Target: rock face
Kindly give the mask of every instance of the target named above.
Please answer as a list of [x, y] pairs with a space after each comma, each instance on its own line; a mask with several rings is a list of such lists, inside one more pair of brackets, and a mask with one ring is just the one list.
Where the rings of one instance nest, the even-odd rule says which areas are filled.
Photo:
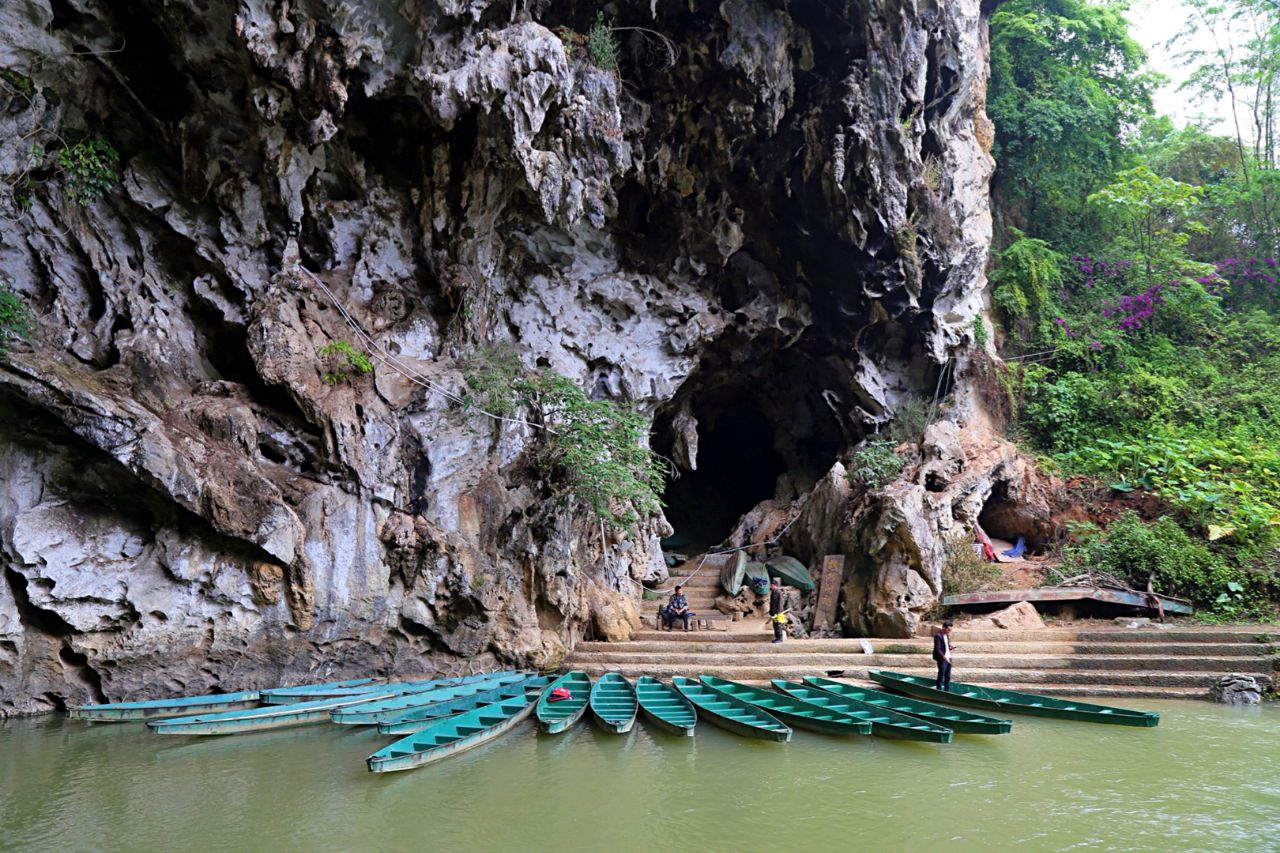
[[[805, 555], [834, 547], [865, 555], [846, 582], [848, 624], [856, 630], [907, 632], [940, 587], [943, 533], [981, 513], [984, 488], [1018, 488], [1016, 457], [955, 465], [941, 436], [929, 472], [889, 487], [871, 512], [852, 519], [837, 458], [892, 418], [901, 402], [955, 385], [981, 304], [989, 236], [985, 25], [978, 1], [775, 4], [757, 0], [611, 3], [619, 69], [600, 69], [580, 40], [601, 7], [581, 2], [340, 2], [18, 0], [0, 5], [0, 274], [34, 310], [36, 333], [0, 360], [0, 715], [110, 700], [363, 673], [423, 672], [463, 659], [551, 666], [584, 634], [625, 639], [635, 622], [636, 579], [661, 576], [660, 517], [625, 535], [606, 530], [527, 464], [535, 430], [460, 407], [468, 354], [494, 344], [652, 418], [655, 446], [698, 477], [725, 477], [715, 438], [749, 411], [754, 439], [785, 468], [770, 499], [805, 518]], [[99, 138], [118, 151], [116, 186], [98, 197], [77, 196], [72, 154]], [[341, 341], [374, 357], [368, 376], [318, 350]]]

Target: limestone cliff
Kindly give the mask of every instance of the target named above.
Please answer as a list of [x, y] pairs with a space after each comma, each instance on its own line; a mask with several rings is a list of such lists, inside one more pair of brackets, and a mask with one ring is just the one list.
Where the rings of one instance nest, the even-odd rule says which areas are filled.
[[[652, 518], [630, 536], [606, 531], [525, 464], [529, 429], [460, 408], [465, 356], [496, 342], [606, 398], [634, 405], [654, 422], [653, 442], [684, 474], [668, 491], [669, 514], [696, 524], [699, 507], [720, 506], [730, 520], [766, 497], [806, 513], [807, 548], [856, 551], [844, 606], [850, 628], [908, 631], [940, 587], [935, 540], [957, 514], [905, 479], [856, 518], [840, 502], [839, 460], [912, 397], [952, 397], [951, 418], [965, 421], [964, 365], [981, 305], [990, 228], [985, 24], [978, 0], [497, 2], [486, 0], [12, 0], [0, 5], [0, 273], [35, 311], [37, 330], [0, 362], [0, 715], [81, 702], [369, 672], [412, 672], [492, 661], [551, 666], [584, 633], [626, 637], [635, 614], [636, 580], [662, 572], [656, 539], [670, 527]], [[60, 153], [95, 138], [118, 150], [118, 183], [97, 198], [78, 199]], [[321, 346], [345, 339], [374, 354], [374, 373], [328, 384]], [[601, 13], [613, 28], [618, 68], [606, 69], [583, 38]], [[992, 459], [946, 479], [979, 483], [971, 504], [1009, 480]]]

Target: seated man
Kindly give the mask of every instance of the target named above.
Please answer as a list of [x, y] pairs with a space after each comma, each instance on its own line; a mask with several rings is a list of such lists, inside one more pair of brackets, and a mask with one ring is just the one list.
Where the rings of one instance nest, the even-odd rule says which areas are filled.
[[677, 585], [664, 612], [664, 625], [667, 630], [672, 630], [676, 619], [682, 619], [684, 630], [689, 631], [689, 617], [693, 614], [689, 613], [687, 599], [682, 592], [682, 586]]

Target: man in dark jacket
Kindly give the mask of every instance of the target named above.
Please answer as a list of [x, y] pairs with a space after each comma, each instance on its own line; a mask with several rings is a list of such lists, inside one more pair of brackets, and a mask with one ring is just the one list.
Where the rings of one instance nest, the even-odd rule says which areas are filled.
[[943, 623], [942, 628], [934, 635], [934, 643], [932, 656], [937, 665], [936, 690], [950, 691], [951, 675], [951, 651], [952, 647], [949, 639], [953, 624], [949, 619]]
[[770, 586], [769, 614], [774, 633], [773, 643], [782, 643], [784, 636], [784, 626], [786, 618], [783, 613], [781, 585], [779, 579], [771, 577]]
[[673, 629], [676, 619], [682, 619], [684, 631], [688, 632], [690, 615], [687, 598], [682, 591], [682, 586], [677, 585], [674, 590], [664, 614], [665, 627], [669, 631]]

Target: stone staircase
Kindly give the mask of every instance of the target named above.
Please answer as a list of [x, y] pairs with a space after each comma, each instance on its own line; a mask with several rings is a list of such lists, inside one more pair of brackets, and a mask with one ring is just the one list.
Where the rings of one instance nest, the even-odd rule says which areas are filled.
[[[1110, 626], [1021, 630], [958, 630], [953, 633], [955, 680], [1052, 695], [1173, 698], [1203, 698], [1216, 675], [1242, 673], [1270, 680], [1273, 676], [1274, 647], [1258, 638], [1276, 630], [1270, 626], [1216, 627], [1187, 626], [1128, 629]], [[870, 639], [874, 654], [865, 654], [858, 639], [791, 640], [779, 645], [770, 644], [763, 625], [734, 624], [730, 627], [747, 629], [748, 633], [708, 631], [686, 633], [643, 630], [629, 643], [581, 642], [565, 660], [566, 668], [585, 670], [594, 677], [612, 670], [628, 675], [714, 674], [731, 679], [760, 683], [776, 677], [797, 678], [807, 674], [841, 673], [841, 677], [864, 680], [870, 667], [932, 677], [931, 640], [922, 637], [906, 640]], [[692, 582], [685, 587], [693, 610], [706, 605], [694, 598]]]
[[642, 614], [647, 624], [656, 626], [656, 614], [660, 605], [664, 607], [676, 584], [682, 584], [691, 612], [703, 616], [710, 616], [717, 621], [729, 621], [728, 617], [716, 610], [714, 606], [715, 597], [722, 591], [719, 584], [719, 575], [722, 557], [712, 554], [706, 558], [699, 573], [693, 576], [681, 576], [680, 572], [693, 572], [697, 570], [700, 558], [693, 558], [672, 572], [672, 576], [659, 587], [659, 600], [644, 601]]

